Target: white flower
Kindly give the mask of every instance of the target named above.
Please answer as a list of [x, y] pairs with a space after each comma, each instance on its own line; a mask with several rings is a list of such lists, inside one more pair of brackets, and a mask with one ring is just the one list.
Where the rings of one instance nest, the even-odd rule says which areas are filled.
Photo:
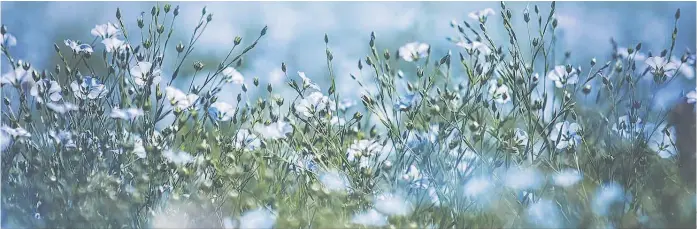
[[318, 90], [319, 92], [320, 88], [316, 83], [314, 83], [308, 78], [304, 72], [298, 72], [298, 74], [301, 78], [303, 82], [303, 89], [308, 87], [312, 89]]
[[51, 103], [47, 103], [47, 108], [48, 108], [53, 111], [60, 114], [64, 114], [66, 112], [79, 110], [77, 106], [73, 104], [68, 102], [64, 102], [63, 104], [53, 103], [49, 102]]
[[637, 135], [642, 133], [643, 127], [643, 123], [641, 119], [637, 117], [637, 118], [632, 119], [629, 115], [625, 115], [618, 118], [618, 122], [612, 125], [612, 130], [618, 133], [622, 137], [628, 138], [632, 137], [636, 137]]
[[331, 118], [330, 123], [332, 125], [344, 125], [346, 124], [346, 120], [345, 119], [340, 117], [335, 116]]
[[464, 195], [469, 198], [473, 198], [475, 199], [487, 193], [493, 186], [492, 182], [486, 177], [474, 177], [476, 178], [472, 178], [468, 181], [467, 182], [464, 187]]
[[495, 15], [495, 11], [494, 10], [490, 8], [487, 8], [482, 10], [470, 12], [468, 15], [469, 18], [483, 22], [490, 16]]
[[166, 97], [170, 100], [170, 103], [174, 106], [183, 110], [188, 108], [194, 105], [198, 99], [199, 97], [198, 95], [194, 94], [186, 94], [178, 89], [170, 86], [168, 86], [165, 90]]
[[226, 82], [230, 83], [231, 82], [235, 84], [243, 84], [244, 80], [244, 76], [234, 68], [230, 67], [226, 67], [222, 72], [222, 73], [225, 78]]
[[16, 38], [12, 35], [8, 33], [6, 33], [0, 37], [1, 38], [0, 43], [4, 47], [11, 47], [16, 46], [17, 42]]
[[91, 34], [94, 36], [101, 37], [99, 38], [105, 39], [110, 38], [118, 34], [119, 30], [118, 26], [115, 25], [110, 22], [106, 24], [97, 25], [91, 30]]
[[287, 134], [291, 133], [293, 130], [293, 128], [289, 123], [285, 122], [279, 120], [279, 121], [272, 123], [271, 124], [267, 126], [257, 127], [257, 132], [259, 132], [264, 138], [276, 140], [285, 138]]
[[306, 118], [313, 117], [313, 114], [322, 110], [328, 109], [332, 111], [335, 109], [334, 103], [329, 97], [325, 96], [320, 92], [313, 92], [308, 96], [298, 102], [295, 106], [296, 111], [301, 115]]
[[149, 62], [140, 62], [130, 69], [130, 73], [134, 78], [134, 83], [139, 86], [146, 86], [150, 78], [152, 78], [152, 84], [157, 85], [161, 80], [161, 69], [152, 69], [152, 64]]
[[239, 229], [271, 229], [274, 225], [277, 217], [275, 212], [262, 207], [257, 209], [245, 212], [240, 218], [240, 222]]
[[135, 136], [133, 142], [133, 148], [132, 152], [142, 159], [146, 158], [147, 155], [146, 154], [145, 148], [144, 148], [142, 139], [138, 136]]
[[405, 216], [410, 214], [414, 209], [411, 203], [406, 200], [400, 196], [390, 193], [384, 193], [386, 194], [381, 194], [375, 197], [373, 202], [376, 210], [381, 213], [390, 216]]
[[659, 76], [672, 77], [675, 72], [677, 68], [677, 66], [672, 62], [669, 63], [664, 57], [656, 56], [652, 57], [650, 57], [646, 59], [645, 63], [651, 68], [651, 73], [656, 76]]
[[129, 121], [135, 119], [140, 116], [144, 115], [144, 114], [143, 110], [136, 108], [121, 109], [115, 106], [110, 114], [111, 119], [112, 118], [121, 119]]
[[21, 67], [14, 68], [14, 70], [4, 74], [2, 76], [0, 79], [0, 85], [5, 86], [3, 85], [10, 84], [16, 86], [25, 86], [31, 87], [35, 82], [32, 76], [33, 69], [25, 70]]
[[119, 39], [115, 37], [110, 37], [112, 38], [107, 38], [103, 40], [102, 39], [102, 44], [104, 44], [107, 52], [117, 51], [122, 49], [125, 47], [124, 42], [125, 41], [119, 40]]
[[368, 167], [370, 162], [367, 158], [380, 152], [380, 145], [376, 142], [371, 140], [367, 140], [354, 140], [354, 142], [347, 150], [347, 157], [348, 161], [352, 162], [359, 158], [359, 167]]
[[671, 63], [681, 75], [688, 79], [693, 79], [695, 75], [695, 71], [694, 66], [690, 66], [689, 64], [683, 64], [680, 59], [674, 56], [671, 59]]
[[44, 79], [36, 83], [30, 90], [30, 94], [35, 97], [38, 103], [44, 103], [43, 96], [47, 94], [49, 98], [52, 102], [56, 102], [62, 99], [61, 90], [62, 90], [58, 82], [52, 80]]
[[624, 58], [628, 59], [631, 56], [633, 56], [633, 59], [636, 61], [642, 61], [646, 60], [647, 56], [644, 54], [635, 50], [631, 55], [630, 55], [627, 48], [623, 47], [619, 47], [617, 48], [617, 52], [616, 54], [621, 57]]
[[507, 187], [518, 190], [524, 190], [535, 189], [539, 188], [542, 184], [542, 175], [537, 169], [531, 168], [511, 168], [505, 173], [504, 183]]
[[691, 90], [693, 91], [688, 92], [685, 96], [687, 100], [687, 102], [691, 104], [697, 102], [697, 91], [695, 90]]
[[509, 102], [511, 101], [511, 97], [509, 92], [509, 88], [504, 84], [498, 84], [497, 80], [491, 80], [489, 83], [489, 92], [492, 97], [494, 101], [500, 104], [504, 104]]
[[388, 224], [387, 217], [374, 209], [372, 209], [365, 212], [358, 213], [353, 216], [351, 220], [352, 225], [353, 224], [357, 224], [362, 225], [368, 227], [383, 227], [387, 225]]
[[167, 151], [163, 152], [163, 156], [169, 161], [175, 164], [179, 165], [183, 165], [191, 163], [194, 161], [194, 157], [189, 154], [189, 153], [181, 151], [177, 152], [175, 152], [171, 150], [165, 150]]
[[87, 54], [92, 54], [93, 52], [93, 48], [88, 44], [80, 44], [74, 41], [68, 39], [64, 41], [65, 45], [71, 48], [75, 53], [80, 54], [84, 53]]
[[677, 155], [676, 150], [674, 146], [675, 140], [673, 137], [675, 136], [675, 132], [673, 127], [667, 128], [664, 126], [660, 126], [650, 137], [648, 141], [649, 148], [657, 153], [660, 157], [665, 159], [673, 157]]
[[1, 128], [0, 126], [0, 131], [2, 131], [4, 132], [8, 135], [13, 137], [14, 138], [19, 138], [21, 137], [28, 138], [32, 136], [31, 133], [30, 133], [23, 128], [22, 127], [12, 128], [8, 126], [4, 125]]
[[528, 135], [525, 131], [519, 128], [516, 128], [514, 132], [514, 141], [516, 144], [516, 146], [525, 146], [527, 145]]
[[224, 122], [232, 119], [235, 113], [235, 107], [234, 107], [227, 103], [223, 102], [216, 102], [212, 104], [211, 105], [208, 110], [209, 115], [215, 120]]
[[565, 187], [569, 187], [575, 184], [580, 181], [583, 177], [583, 176], [578, 170], [572, 169], [567, 168], [560, 171], [553, 176], [553, 183], [558, 186]]
[[345, 111], [346, 110], [356, 105], [357, 104], [355, 100], [349, 99], [343, 99], [339, 102], [338, 106], [339, 110]]
[[491, 53], [491, 49], [485, 44], [481, 42], [474, 41], [470, 43], [466, 43], [465, 41], [461, 41], [455, 44], [464, 48], [468, 51], [470, 52], [479, 51], [481, 54], [488, 55]]
[[403, 59], [408, 62], [416, 61], [420, 58], [423, 58], [428, 56], [428, 51], [430, 47], [428, 44], [424, 43], [415, 42], [411, 42], [404, 45], [404, 46], [400, 47], [398, 51], [400, 56]]
[[569, 84], [574, 84], [578, 83], [578, 75], [576, 69], [572, 68], [570, 72], [567, 72], [567, 70], [566, 66], [560, 65], [559, 66], [555, 66], [553, 70], [548, 73], [547, 77], [551, 80], [555, 82], [555, 86], [558, 88], [562, 88], [564, 85]]
[[72, 133], [68, 131], [59, 131], [57, 132], [53, 130], [52, 129], [49, 133], [49, 137], [50, 137], [58, 144], [66, 148], [67, 149], [74, 149], [78, 147], [76, 145], [72, 138]]
[[328, 191], [332, 192], [336, 192], [343, 191], [347, 190], [350, 186], [348, 179], [345, 175], [336, 171], [329, 171], [331, 172], [326, 172], [320, 175], [319, 179], [320, 181]]
[[580, 144], [581, 140], [581, 136], [579, 135], [579, 131], [581, 130], [580, 126], [576, 123], [570, 123], [567, 121], [563, 121], [565, 122], [560, 122], [555, 124], [554, 128], [549, 135], [549, 139], [552, 141], [557, 142], [556, 149], [563, 149], [572, 148]]
[[236, 149], [254, 150], [260, 147], [261, 143], [260, 139], [249, 130], [247, 129], [240, 129], [237, 133], [234, 138], [233, 147]]
[[102, 98], [106, 95], [108, 91], [105, 86], [97, 79], [90, 76], [85, 76], [82, 81], [84, 82], [80, 83], [76, 80], [71, 83], [71, 88], [74, 94], [77, 98], [84, 99], [93, 99]]

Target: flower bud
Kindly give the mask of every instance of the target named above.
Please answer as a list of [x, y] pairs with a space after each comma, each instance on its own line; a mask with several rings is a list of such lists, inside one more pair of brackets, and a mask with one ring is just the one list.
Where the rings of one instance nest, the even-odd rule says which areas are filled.
[[204, 65], [203, 63], [199, 61], [195, 61], [193, 65], [194, 69], [197, 71], [199, 71], [203, 69]]
[[142, 16], [139, 16], [137, 19], [137, 23], [138, 27], [142, 29], [144, 26], [144, 22]]
[[585, 86], [584, 84], [584, 88], [583, 86], [582, 92], [587, 95], [588, 94], [591, 92], [591, 86], [590, 84], [586, 84]]
[[256, 76], [253, 80], [253, 82], [254, 86], [258, 87], [259, 83], [259, 78], [257, 77]]
[[212, 14], [208, 14], [207, 19], [206, 17], [207, 22], [213, 21], [212, 20]]
[[7, 33], [7, 27], [5, 25], [1, 25], [3, 26], [0, 26], [0, 34], [3, 35]]
[[267, 86], [267, 90], [270, 94], [273, 90], [273, 89], [271, 84], [268, 84]]
[[176, 47], [176, 51], [180, 53], [184, 50], [184, 45], [180, 42]]
[[360, 112], [356, 112], [355, 114], [354, 112], [353, 119], [354, 119], [358, 121], [359, 121], [361, 120], [363, 116]]
[[174, 16], [176, 17], [179, 13], [179, 6], [177, 5], [174, 10], [173, 13]]
[[162, 24], [158, 26], [157, 31], [160, 35], [161, 34], [163, 33], [165, 29], [164, 24], [163, 26]]
[[117, 19], [121, 19], [121, 13], [120, 8], [117, 8], [116, 13], [116, 17]]
[[165, 13], [169, 13], [169, 12], [171, 8], [171, 4], [165, 4], [163, 8], [164, 8]]

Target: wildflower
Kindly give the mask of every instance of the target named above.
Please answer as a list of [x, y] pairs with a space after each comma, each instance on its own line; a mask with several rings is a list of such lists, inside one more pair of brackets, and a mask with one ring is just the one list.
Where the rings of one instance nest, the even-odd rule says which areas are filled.
[[21, 137], [28, 138], [32, 136], [31, 133], [30, 133], [23, 128], [22, 127], [12, 128], [8, 126], [4, 125], [1, 128], [0, 126], [0, 131], [1, 131], [14, 138], [19, 138]]
[[470, 43], [466, 43], [465, 41], [461, 41], [456, 44], [457, 45], [464, 48], [469, 52], [479, 51], [481, 54], [488, 55], [491, 53], [491, 49], [485, 44], [481, 42], [475, 41], [474, 41]]
[[170, 100], [170, 103], [174, 106], [183, 110], [195, 105], [196, 101], [198, 100], [199, 96], [195, 94], [186, 94], [178, 89], [170, 86], [168, 86], [165, 90], [166, 97]]
[[208, 112], [211, 117], [215, 120], [224, 122], [232, 119], [234, 114], [235, 114], [235, 108], [229, 104], [224, 102], [215, 102], [208, 108]]
[[560, 122], [555, 124], [554, 128], [551, 132], [549, 136], [549, 140], [556, 142], [556, 149], [562, 149], [572, 148], [581, 143], [581, 137], [578, 132], [582, 129], [580, 127], [577, 123], [570, 123], [567, 121], [563, 121], [565, 122]]
[[103, 39], [111, 38], [116, 35], [117, 35], [120, 30], [119, 30], [118, 26], [113, 24], [110, 21], [106, 24], [96, 25], [91, 31], [91, 35], [99, 37]]
[[601, 216], [605, 216], [609, 214], [610, 209], [613, 205], [625, 201], [624, 191], [622, 187], [618, 184], [613, 182], [614, 183], [605, 184], [598, 188], [592, 201], [592, 211], [596, 214]]
[[235, 84], [243, 84], [244, 80], [244, 76], [234, 68], [230, 67], [226, 67], [222, 72], [222, 73], [225, 78], [226, 82], [230, 83], [231, 82]]
[[66, 148], [67, 149], [73, 149], [77, 148], [77, 146], [73, 140], [72, 135], [72, 133], [68, 131], [59, 131], [57, 132], [52, 130], [49, 132], [49, 136], [59, 145]]
[[349, 99], [344, 99], [340, 101], [338, 105], [339, 110], [340, 110], [344, 111], [356, 105], [357, 104], [355, 100]]
[[146, 156], [146, 151], [143, 145], [143, 141], [139, 136], [135, 136], [133, 140], [133, 148], [132, 152], [137, 156], [142, 159], [145, 159], [147, 155]]
[[1, 43], [3, 47], [11, 47], [16, 46], [17, 42], [16, 38], [12, 35], [8, 33], [5, 33], [5, 34], [1, 36], [0, 45]]
[[542, 174], [537, 170], [533, 168], [510, 168], [506, 173], [504, 179], [504, 184], [512, 189], [521, 190], [538, 189], [542, 184]]
[[350, 186], [347, 177], [343, 174], [336, 171], [329, 171], [331, 172], [326, 172], [321, 175], [320, 175], [319, 179], [326, 189], [333, 192], [338, 191], [343, 191], [347, 190]]
[[694, 66], [689, 66], [691, 65], [685, 64], [683, 65], [680, 59], [674, 56], [673, 56], [670, 61], [671, 65], [675, 67], [678, 72], [683, 76], [688, 79], [692, 79], [695, 75], [695, 71]]
[[411, 42], [404, 45], [404, 46], [400, 47], [398, 51], [401, 58], [408, 62], [418, 61], [418, 59], [427, 57], [430, 47], [428, 44], [424, 43], [415, 42]]
[[379, 152], [380, 145], [378, 143], [371, 140], [367, 140], [354, 140], [354, 142], [347, 150], [347, 157], [348, 161], [352, 162], [359, 158], [359, 167], [368, 167], [369, 162], [367, 158]]
[[488, 178], [484, 177], [476, 177], [471, 179], [465, 184], [464, 189], [464, 195], [469, 198], [476, 198], [486, 193], [492, 188], [493, 188], [493, 184], [490, 182]]
[[618, 122], [612, 125], [612, 130], [616, 132], [623, 137], [628, 137], [635, 136], [641, 133], [643, 129], [643, 123], [641, 119], [637, 117], [636, 118], [630, 117], [629, 115], [625, 115], [618, 118]]
[[674, 63], [670, 62], [669, 62], [663, 57], [657, 56], [653, 56], [655, 57], [650, 57], [646, 59], [645, 63], [649, 66], [653, 75], [660, 78], [667, 77], [667, 78], [672, 77], [675, 72], [677, 68], [677, 67]]
[[60, 114], [64, 114], [65, 112], [74, 111], [78, 110], [78, 107], [74, 104], [67, 102], [62, 103], [64, 104], [52, 103], [51, 102], [46, 105], [47, 107], [48, 108], [53, 111]]
[[569, 187], [575, 184], [580, 181], [583, 177], [583, 175], [577, 170], [568, 168], [560, 171], [553, 176], [553, 183], [558, 186], [565, 187]]
[[570, 71], [567, 71], [567, 67], [562, 65], [558, 65], [560, 66], [555, 66], [553, 70], [548, 73], [547, 77], [551, 80], [555, 82], [555, 86], [558, 88], [562, 88], [564, 85], [569, 84], [574, 84], [578, 83], [578, 75], [576, 69], [570, 68], [569, 67]]
[[145, 115], [142, 109], [134, 108], [123, 109], [123, 110], [115, 106], [110, 114], [111, 119], [112, 118], [126, 120], [128, 121], [133, 120], [139, 116]]
[[0, 152], [4, 152], [7, 148], [12, 142], [12, 140], [8, 133], [0, 130]]
[[257, 136], [253, 134], [250, 130], [246, 129], [240, 129], [237, 133], [234, 138], [233, 147], [236, 149], [254, 150], [260, 147], [261, 143]]
[[33, 86], [30, 91], [30, 94], [35, 97], [38, 103], [44, 103], [43, 95], [47, 95], [52, 102], [56, 102], [62, 99], [61, 90], [62, 90], [58, 82], [51, 80], [46, 79], [42, 79]]
[[345, 119], [340, 117], [335, 116], [331, 118], [330, 123], [332, 125], [344, 125], [346, 124], [346, 120]]
[[71, 88], [74, 94], [77, 98], [84, 99], [95, 99], [104, 97], [108, 91], [105, 86], [105, 85], [101, 83], [98, 79], [90, 76], [85, 76], [80, 84], [76, 80], [71, 83]]
[[513, 140], [515, 144], [515, 146], [525, 146], [527, 145], [528, 135], [525, 131], [519, 128], [516, 128], [514, 131], [514, 138]]
[[485, 22], [489, 15], [490, 16], [495, 15], [495, 11], [494, 10], [490, 8], [487, 8], [482, 10], [470, 12], [468, 15], [468, 17], [474, 20], [477, 20], [483, 23], [484, 22]]
[[32, 76], [33, 69], [25, 70], [21, 67], [14, 68], [14, 70], [4, 74], [2, 76], [0, 79], [0, 86], [3, 86], [7, 84], [10, 84], [14, 86], [27, 86], [31, 87], [35, 82]]
[[688, 92], [685, 96], [687, 100], [687, 102], [691, 104], [697, 102], [697, 91], [695, 90], [691, 90], [693, 91]]
[[107, 52], [111, 53], [110, 52], [122, 50], [127, 46], [125, 44], [124, 46], [124, 41], [120, 40], [119, 39], [115, 37], [110, 37], [112, 38], [107, 38], [103, 40], [102, 39], [102, 44], [104, 44]]
[[308, 87], [315, 90], [320, 90], [320, 88], [317, 84], [312, 82], [306, 75], [304, 72], [298, 72], [298, 74], [301, 78], [303, 82], [303, 88], [308, 88]]
[[415, 106], [418, 102], [420, 98], [421, 97], [414, 93], [409, 93], [411, 94], [406, 95], [395, 104], [395, 109], [397, 109], [401, 111], [406, 111], [410, 109]]
[[674, 140], [675, 132], [673, 127], [667, 128], [665, 126], [661, 126], [651, 135], [648, 141], [649, 148], [657, 153], [658, 153], [659, 157], [666, 159], [676, 156], [677, 154], [676, 150], [674, 146], [675, 138]]
[[618, 47], [617, 50], [617, 55], [623, 58], [628, 59], [629, 59], [631, 55], [635, 61], [645, 61], [647, 57], [646, 55], [640, 52], [636, 51], [635, 51], [631, 54], [629, 54], [628, 49], [624, 47]]
[[181, 151], [177, 152], [170, 150], [165, 150], [167, 151], [163, 152], [163, 156], [169, 161], [175, 164], [179, 165], [183, 165], [191, 163], [194, 161], [194, 157], [189, 154], [189, 153]]
[[73, 50], [74, 53], [81, 54], [92, 54], [93, 52], [93, 48], [88, 44], [80, 44], [74, 41], [68, 39], [64, 41], [65, 45], [69, 47]]
[[264, 137], [268, 139], [276, 140], [286, 138], [287, 134], [291, 133], [293, 130], [293, 128], [289, 123], [285, 122], [279, 120], [279, 121], [270, 124], [270, 125], [266, 126], [258, 127], [257, 131]]
[[410, 214], [414, 209], [410, 202], [409, 202], [400, 196], [390, 193], [385, 193], [379, 195], [375, 197], [373, 202], [377, 211], [383, 214], [390, 216], [405, 216]]
[[274, 225], [277, 217], [275, 212], [264, 208], [260, 208], [245, 212], [240, 218], [240, 222], [239, 229], [271, 229]]
[[313, 92], [308, 96], [298, 102], [295, 106], [296, 111], [304, 117], [307, 118], [312, 117], [314, 113], [323, 110], [328, 109], [333, 111], [335, 108], [334, 102], [329, 97], [325, 96], [320, 92]]
[[489, 92], [492, 97], [494, 101], [500, 104], [504, 104], [509, 102], [511, 101], [511, 97], [509, 92], [509, 88], [504, 84], [500, 83], [496, 80], [491, 80], [489, 84]]
[[149, 62], [140, 62], [130, 69], [130, 73], [134, 78], [134, 83], [139, 86], [147, 86], [148, 80], [152, 79], [152, 84], [158, 84], [161, 80], [161, 69], [152, 69], [153, 65]]
[[526, 215], [528, 222], [536, 227], [541, 228], [561, 228], [563, 223], [559, 220], [561, 215], [557, 205], [553, 201], [549, 200], [542, 199], [532, 204], [527, 208]]
[[357, 224], [362, 225], [368, 227], [383, 227], [387, 225], [388, 225], [387, 216], [384, 215], [380, 213], [374, 209], [372, 209], [365, 212], [358, 213], [353, 216], [351, 220], [352, 225], [353, 224]]

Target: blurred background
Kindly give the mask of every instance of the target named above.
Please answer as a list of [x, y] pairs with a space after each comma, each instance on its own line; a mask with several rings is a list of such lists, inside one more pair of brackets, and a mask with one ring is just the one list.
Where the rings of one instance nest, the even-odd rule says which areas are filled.
[[[246, 84], [251, 85], [252, 77], [259, 77], [262, 84], [282, 84], [285, 78], [280, 70], [281, 62], [287, 62], [289, 75], [297, 78], [296, 71], [302, 71], [326, 90], [329, 84], [324, 50], [323, 36], [327, 32], [334, 57], [334, 67], [339, 81], [337, 91], [343, 96], [358, 97], [356, 85], [348, 74], [358, 75], [357, 61], [370, 52], [368, 43], [371, 30], [376, 32], [378, 51], [388, 48], [392, 54], [405, 43], [416, 41], [430, 43], [435, 57], [439, 58], [452, 49], [455, 54], [461, 49], [445, 39], [457, 33], [449, 24], [453, 19], [461, 24], [463, 20], [473, 21], [466, 16], [470, 12], [492, 7], [498, 14], [488, 20], [489, 30], [500, 44], [507, 44], [507, 38], [501, 22], [499, 2], [169, 2], [182, 8], [175, 25], [175, 33], [171, 49], [180, 41], [187, 42], [200, 17], [202, 8], [207, 5], [207, 11], [213, 13], [213, 20], [201, 38], [188, 65], [195, 60], [202, 60], [208, 67], [215, 66], [227, 54], [235, 36], [243, 36], [243, 45], [249, 45], [265, 25], [269, 25], [268, 34], [244, 60], [243, 66], [239, 70], [246, 78]], [[614, 38], [621, 47], [633, 47], [641, 41], [643, 45], [642, 51], [657, 53], [670, 46], [670, 37], [676, 9], [680, 8], [682, 16], [678, 24], [679, 32], [676, 44], [678, 56], [687, 49], [695, 51], [695, 2], [558, 2], [556, 15], [559, 21], [557, 53], [560, 61], [565, 51], [571, 51], [571, 62], [587, 67], [590, 59], [596, 57], [601, 64], [609, 60], [612, 53], [610, 39]], [[17, 39], [19, 44], [11, 50], [16, 58], [30, 61], [37, 69], [52, 69], [58, 60], [52, 46], [54, 42], [64, 48], [63, 39], [91, 42], [93, 38], [89, 31], [96, 25], [115, 21], [115, 8], [120, 7], [129, 31], [137, 32], [136, 18], [143, 11], [148, 19], [150, 8], [157, 2], [2, 2], [2, 22]], [[522, 11], [528, 6], [534, 23], [533, 5], [537, 3], [545, 16], [549, 11], [549, 2], [509, 2], [508, 7], [513, 11], [514, 23], [520, 35], [524, 26]], [[659, 103], [675, 100], [681, 95], [675, 91], [695, 89], [691, 81], [674, 81], [669, 90], [661, 90]], [[240, 89], [238, 85], [230, 85], [230, 97], [221, 99], [231, 103]], [[403, 69], [406, 74], [413, 73], [413, 65]], [[97, 43], [95, 48], [100, 54], [103, 45]], [[183, 76], [179, 76], [178, 82], [190, 81]], [[162, 69], [167, 74], [171, 74], [172, 69]], [[8, 64], [3, 60], [3, 69]]]

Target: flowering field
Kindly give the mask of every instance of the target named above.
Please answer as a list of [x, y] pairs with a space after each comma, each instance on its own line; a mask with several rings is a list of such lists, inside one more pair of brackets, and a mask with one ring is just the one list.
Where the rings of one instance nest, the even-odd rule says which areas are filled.
[[[25, 28], [2, 26], [2, 126], [0, 130], [2, 189], [1, 228], [494, 228], [695, 228], [695, 53], [675, 44], [679, 37], [680, 8], [661, 16], [675, 21], [671, 29], [654, 33], [665, 34], [665, 47], [649, 51], [640, 44], [619, 44], [612, 39], [612, 50], [597, 50], [598, 58], [578, 59], [557, 42], [559, 22], [556, 2], [529, 4], [522, 10], [512, 9], [502, 2], [496, 7], [466, 13], [465, 18], [451, 21], [450, 51], [437, 55], [429, 43], [416, 41], [385, 45], [375, 33], [364, 34], [366, 54], [354, 62], [358, 72], [338, 75], [332, 34], [324, 34], [324, 60], [314, 64], [326, 67], [326, 75], [313, 75], [285, 63], [277, 63], [283, 81], [274, 83], [244, 74], [241, 69], [275, 29], [261, 26], [253, 37], [232, 36], [224, 58], [213, 61], [192, 58], [200, 39], [216, 21], [209, 8], [194, 9], [159, 3], [134, 18], [125, 18], [127, 8], [115, 8], [114, 17], [87, 30], [91, 39], [83, 41], [67, 37], [50, 51], [59, 64], [40, 70], [28, 59], [17, 58], [12, 50], [24, 41], [12, 34]], [[183, 11], [201, 12], [185, 40], [173, 35]], [[678, 99], [665, 108], [655, 106], [659, 93], [671, 93]], [[348, 89], [358, 96], [346, 95], [346, 79], [359, 86]], [[675, 90], [668, 85], [679, 85], [688, 91]]]

